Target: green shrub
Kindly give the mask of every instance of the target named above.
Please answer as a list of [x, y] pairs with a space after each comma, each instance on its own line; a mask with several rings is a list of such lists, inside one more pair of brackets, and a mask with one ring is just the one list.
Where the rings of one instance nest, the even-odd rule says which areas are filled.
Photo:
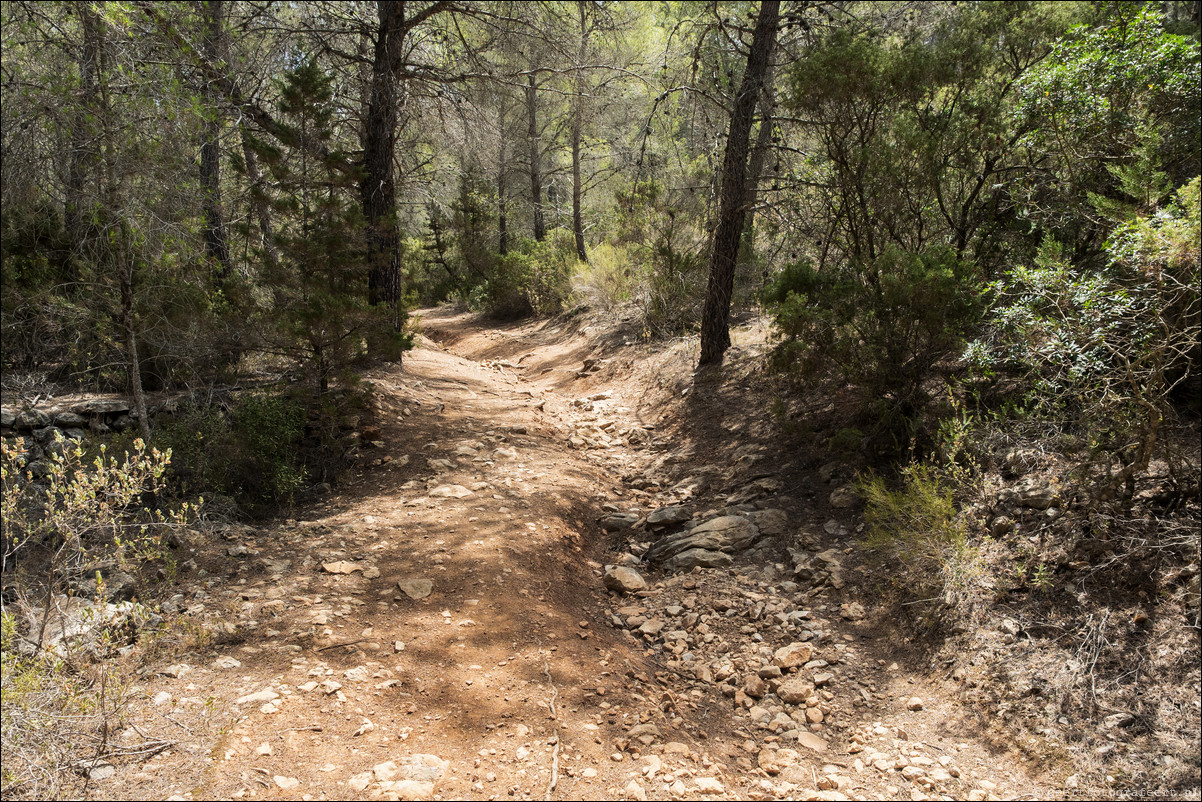
[[[154, 508], [165, 489], [165, 474], [172, 455], [134, 440], [130, 451], [114, 457], [103, 445], [91, 464], [86, 462], [84, 447], [58, 437], [36, 470], [20, 447], [4, 441], [0, 463], [3, 489], [0, 511], [4, 524], [4, 562], [16, 562], [24, 576], [33, 575], [53, 593], [61, 593], [103, 568], [116, 564], [133, 572], [139, 563], [159, 557], [162, 539], [167, 529], [183, 525], [190, 513], [188, 505], [173, 513]], [[34, 474], [45, 474], [36, 482]]]
[[1185, 482], [1190, 469], [1180, 456], [1166, 452], [1162, 428], [1175, 417], [1174, 392], [1197, 381], [1200, 354], [1199, 253], [1199, 178], [1178, 190], [1176, 204], [1118, 227], [1107, 244], [1111, 263], [1101, 271], [1075, 264], [1058, 241], [1046, 237], [1033, 266], [1018, 265], [993, 287], [997, 298], [989, 336], [971, 343], [967, 354], [983, 374], [1003, 370], [1022, 374], [1030, 388], [1025, 413], [1040, 419], [1059, 422], [1068, 433], [1083, 436], [1093, 447], [1081, 466], [1091, 472], [1094, 486], [1103, 498], [1119, 493], [1128, 501], [1134, 493], [1135, 479], [1156, 458], [1165, 457], [1176, 478]]
[[[625, 247], [631, 263], [640, 267], [632, 275], [637, 281], [632, 293], [642, 309], [643, 325], [647, 336], [667, 337], [678, 336], [695, 330], [699, 321], [708, 277], [704, 255], [709, 235], [698, 223], [707, 215], [700, 194], [690, 189], [671, 189], [655, 179], [637, 182], [615, 194], [615, 205], [611, 224], [617, 244]], [[706, 173], [702, 165], [695, 162], [684, 182], [704, 183]]]
[[513, 319], [531, 314], [544, 315], [555, 314], [562, 310], [571, 291], [571, 273], [578, 262], [570, 232], [555, 229], [543, 242], [523, 238], [516, 245], [516, 249], [502, 256], [496, 256], [485, 281], [472, 289], [468, 295], [468, 304], [473, 310], [483, 312], [500, 319]]
[[590, 250], [588, 263], [578, 263], [572, 277], [572, 290], [577, 302], [594, 306], [600, 309], [612, 310], [634, 299], [639, 283], [639, 274], [625, 246], [603, 243]]
[[817, 270], [808, 260], [790, 265], [762, 295], [784, 340], [777, 352], [777, 364], [804, 377], [830, 366], [861, 391], [862, 407], [874, 421], [874, 437], [897, 448], [907, 445], [929, 400], [925, 387], [940, 364], [961, 353], [967, 335], [976, 327], [983, 305], [973, 266], [957, 257], [951, 247], [935, 246], [916, 254], [891, 247], [871, 262]]
[[929, 464], [913, 463], [902, 471], [900, 487], [891, 490], [883, 478], [874, 475], [863, 478], [856, 484], [865, 504], [866, 533], [863, 547], [874, 561], [889, 567], [895, 592], [917, 599], [940, 599], [949, 605], [971, 587], [972, 581], [978, 572], [976, 551], [967, 541], [965, 530], [958, 516], [952, 489]]
[[276, 501], [289, 500], [304, 482], [306, 475], [300, 460], [300, 447], [304, 432], [306, 416], [303, 406], [299, 402], [264, 394], [256, 394], [246, 397], [232, 412], [232, 433], [243, 449], [242, 456], [243, 492], [255, 497]]
[[264, 393], [257, 393], [241, 398], [227, 416], [214, 406], [187, 406], [176, 415], [160, 423], [155, 430], [155, 440], [174, 454], [171, 475], [186, 493], [219, 493], [232, 496], [249, 508], [289, 501], [307, 480], [306, 460], [302, 451], [307, 415], [305, 406], [300, 401]]

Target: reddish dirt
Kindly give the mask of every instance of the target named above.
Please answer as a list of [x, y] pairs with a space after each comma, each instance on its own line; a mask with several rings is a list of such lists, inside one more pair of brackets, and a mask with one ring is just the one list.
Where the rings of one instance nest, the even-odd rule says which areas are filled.
[[[380, 446], [365, 448], [366, 461], [335, 492], [269, 527], [242, 528], [238, 537], [200, 547], [211, 575], [181, 580], [184, 603], [226, 609], [230, 633], [189, 635], [186, 652], [170, 653], [136, 682], [138, 722], [120, 736], [130, 744], [144, 737], [171, 739], [173, 747], [148, 760], [123, 762], [115, 777], [89, 786], [91, 796], [117, 798], [380, 798], [382, 789], [372, 767], [410, 755], [433, 754], [449, 763], [433, 789], [436, 798], [621, 798], [636, 777], [653, 797], [768, 797], [744, 721], [732, 717], [730, 700], [717, 693], [692, 692], [633, 636], [610, 626], [600, 568], [614, 557], [597, 522], [604, 503], [645, 506], [649, 494], [626, 487], [620, 478], [643, 458], [627, 447], [581, 448], [569, 440], [582, 415], [572, 400], [607, 389], [616, 427], [655, 427], [699, 462], [724, 458], [730, 434], [745, 425], [737, 408], [691, 410], [704, 418], [686, 433], [673, 416], [689, 410], [692, 364], [687, 348], [659, 350], [604, 340], [577, 321], [546, 321], [491, 328], [470, 315], [429, 309], [422, 314], [423, 341], [399, 366], [373, 372]], [[955, 706], [939, 690], [873, 658], [886, 653], [881, 633], [848, 627], [836, 640], [864, 644], [863, 671], [872, 678], [877, 706], [859, 710], [852, 726], [883, 722], [892, 736], [929, 741], [1003, 786], [997, 793], [1037, 798], [1052, 793], [970, 727], [955, 725]], [[618, 748], [629, 727], [642, 721], [657, 725], [663, 736], [645, 754], [661, 757], [663, 777], [644, 777], [648, 762]], [[868, 769], [846, 793], [863, 798], [920, 798], [917, 789]], [[418, 601], [398, 590], [398, 581], [428, 578], [432, 592]], [[818, 771], [831, 762], [850, 774], [853, 755], [808, 757]], [[463, 498], [433, 498], [429, 491], [451, 484], [472, 490]], [[923, 717], [907, 711], [897, 699], [917, 695], [928, 698]], [[595, 373], [581, 376], [586, 358], [607, 358]], [[329, 573], [323, 565], [352, 562], [352, 574]], [[162, 675], [169, 662], [191, 667], [178, 677]], [[226, 548], [246, 544], [250, 556], [225, 557]], [[735, 341], [754, 342], [759, 334], [740, 333]], [[222, 669], [221, 658], [235, 658], [241, 665]]]

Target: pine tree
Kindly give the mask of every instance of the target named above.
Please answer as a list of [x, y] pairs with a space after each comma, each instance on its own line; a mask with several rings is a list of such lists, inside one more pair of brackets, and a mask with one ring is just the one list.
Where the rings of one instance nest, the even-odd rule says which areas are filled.
[[[411, 335], [393, 330], [387, 308], [370, 306], [367, 300], [368, 274], [361, 213], [353, 199], [356, 177], [334, 168], [332, 160], [345, 158], [333, 144], [334, 114], [332, 78], [308, 59], [287, 73], [280, 84], [280, 111], [290, 133], [279, 150], [256, 141], [254, 148], [269, 168], [276, 185], [275, 209], [281, 221], [275, 242], [280, 255], [276, 266], [267, 265], [272, 300], [265, 316], [270, 339], [279, 351], [304, 363], [320, 398], [326, 394], [333, 379], [349, 377], [351, 368], [366, 356], [396, 358], [411, 345]], [[300, 144], [316, 141], [329, 146], [330, 160], [321, 161]]]

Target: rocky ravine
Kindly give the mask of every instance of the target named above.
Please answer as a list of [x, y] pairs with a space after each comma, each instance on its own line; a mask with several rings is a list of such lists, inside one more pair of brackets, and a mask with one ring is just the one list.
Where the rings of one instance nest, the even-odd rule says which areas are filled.
[[[749, 442], [738, 456], [717, 465], [704, 460], [705, 443], [672, 443], [663, 422], [641, 417], [649, 373], [635, 364], [616, 381], [597, 371], [593, 343], [559, 323], [528, 324], [490, 333], [465, 316], [427, 311], [425, 328], [434, 338], [407, 356], [404, 367], [375, 374], [379, 405], [360, 475], [293, 518], [266, 529], [229, 524], [184, 545], [191, 561], [166, 607], [195, 622], [204, 649], [174, 650], [160, 640], [165, 657], [135, 683], [137, 714], [115, 738], [121, 756], [93, 767], [89, 792], [97, 797], [489, 799], [694, 798], [1045, 798], [1057, 792], [1027, 774], [1021, 760], [962, 720], [950, 696], [889, 658], [893, 644], [864, 622], [863, 603], [847, 594], [849, 566], [838, 541], [855, 522], [827, 518], [774, 475], [769, 444]], [[661, 388], [667, 362], [651, 365]]]

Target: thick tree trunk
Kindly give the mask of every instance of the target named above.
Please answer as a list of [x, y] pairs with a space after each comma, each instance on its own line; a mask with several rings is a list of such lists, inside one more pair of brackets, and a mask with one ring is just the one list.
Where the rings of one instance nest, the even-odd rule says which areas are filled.
[[764, 167], [767, 156], [770, 151], [773, 126], [771, 86], [772, 82], [772, 72], [770, 68], [766, 74], [760, 101], [761, 120], [755, 143], [752, 148], [748, 166], [748, 196], [745, 220], [741, 237], [741, 248], [745, 247], [750, 254], [754, 245], [754, 226], [760, 185], [763, 180]]
[[150, 435], [149, 421], [142, 382], [140, 360], [137, 347], [136, 323], [134, 312], [134, 255], [131, 251], [134, 238], [121, 208], [122, 195], [117, 176], [117, 158], [112, 127], [112, 113], [106, 75], [107, 69], [104, 34], [94, 11], [90, 7], [82, 12], [89, 23], [85, 25], [85, 36], [94, 36], [94, 45], [97, 55], [97, 80], [100, 102], [99, 111], [104, 159], [103, 215], [107, 228], [101, 241], [104, 265], [117, 276], [121, 302], [123, 339], [127, 357], [130, 388], [140, 432], [145, 442], [149, 443]]
[[750, 133], [754, 111], [768, 67], [769, 58], [775, 41], [779, 14], [780, 0], [762, 0], [746, 69], [732, 112], [723, 168], [718, 222], [713, 236], [707, 290], [702, 319], [700, 365], [720, 364], [729, 345], [729, 316], [735, 268], [747, 204], [747, 167]]
[[540, 163], [540, 152], [537, 121], [537, 92], [534, 75], [529, 75], [525, 93], [528, 126], [527, 130], [529, 149], [529, 174], [531, 186], [531, 196], [533, 215], [533, 234], [536, 241], [544, 241], [546, 233], [543, 213], [542, 182]]
[[580, 144], [581, 134], [579, 117], [573, 123], [571, 134], [572, 176], [573, 183], [572, 190], [573, 231], [577, 256], [583, 262], [587, 262], [587, 252], [584, 237], [582, 211], [581, 148]]
[[[581, 141], [583, 124], [584, 102], [584, 77], [582, 73], [578, 73], [575, 80], [575, 93], [572, 124], [570, 133], [572, 166], [572, 213], [573, 231], [577, 256], [583, 262], [587, 262], [587, 251], [584, 237], [582, 213], [582, 198], [583, 192], [581, 162]], [[586, 3], [582, 0], [578, 0], [577, 8], [579, 16], [580, 32], [579, 64], [583, 67], [588, 49], [589, 29], [587, 23]]]
[[[231, 257], [221, 200], [219, 140], [222, 124], [216, 96], [210, 89], [205, 92], [207, 101], [205, 133], [200, 152], [200, 180], [202, 192], [203, 233], [207, 254], [216, 267], [214, 278], [216, 286], [220, 288], [231, 274]], [[207, 0], [204, 5], [204, 21], [203, 56], [212, 64], [224, 60], [223, 33], [223, 0]]]
[[365, 242], [369, 273], [369, 302], [373, 305], [386, 304], [398, 309], [401, 296], [399, 237], [395, 213], [395, 188], [393, 161], [398, 117], [396, 70], [399, 66], [404, 27], [404, 3], [393, 0], [381, 0], [378, 4], [379, 25], [373, 55], [370, 98], [363, 145], [363, 174], [360, 183], [360, 198], [365, 220]]

